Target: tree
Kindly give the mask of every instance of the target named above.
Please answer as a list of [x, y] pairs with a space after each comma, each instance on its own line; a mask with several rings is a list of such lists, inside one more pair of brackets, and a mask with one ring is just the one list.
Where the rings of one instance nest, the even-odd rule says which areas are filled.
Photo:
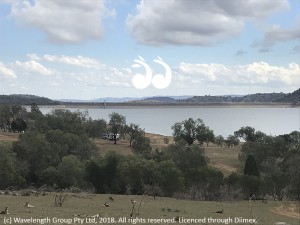
[[166, 151], [172, 161], [174, 161], [177, 167], [185, 174], [188, 170], [200, 168], [198, 167], [204, 167], [207, 165], [208, 161], [204, 154], [204, 149], [198, 145], [195, 145], [187, 146], [181, 143], [177, 144], [168, 146], [167, 150]]
[[12, 115], [11, 116], [10, 106], [8, 105], [0, 105], [0, 128], [4, 131], [8, 131], [10, 128], [10, 122]]
[[243, 194], [245, 199], [250, 199], [248, 198], [254, 196], [252, 195], [258, 196], [259, 194], [259, 190], [261, 185], [261, 181], [259, 177], [255, 176], [247, 175], [243, 175], [240, 180], [240, 185], [242, 189]]
[[259, 171], [255, 160], [253, 155], [249, 155], [247, 158], [244, 169], [244, 175], [255, 176], [259, 177], [260, 176], [260, 172]]
[[117, 134], [121, 134], [125, 131], [124, 130], [126, 123], [126, 118], [123, 116], [117, 113], [114, 112], [109, 115], [110, 120], [109, 123], [110, 129], [114, 136], [114, 144], [116, 144], [117, 140]]
[[199, 199], [209, 200], [215, 200], [217, 194], [221, 193], [220, 192], [221, 185], [223, 184], [223, 173], [212, 168], [206, 167], [202, 167], [200, 168], [196, 168], [189, 170], [187, 174], [185, 176], [185, 180], [192, 193], [193, 198], [196, 198], [197, 195]]
[[13, 143], [13, 150], [16, 154], [17, 159], [22, 163], [28, 165], [28, 173], [26, 178], [30, 182], [36, 183], [41, 172], [51, 165], [51, 158], [52, 153], [50, 145], [43, 134], [32, 132], [27, 132], [19, 136], [19, 141]]
[[70, 186], [78, 187], [80, 187], [79, 188], [84, 186], [84, 168], [82, 162], [77, 159], [78, 158], [73, 155], [68, 155], [63, 158], [57, 169], [58, 170], [59, 178], [59, 186], [63, 188], [72, 187]]
[[208, 148], [209, 141], [210, 142], [214, 142], [214, 138], [215, 138], [213, 130], [210, 130], [209, 127], [205, 126], [206, 125], [202, 125], [198, 127], [197, 132], [197, 139], [201, 145], [202, 145], [204, 141], [207, 145]]
[[166, 161], [161, 161], [163, 162], [159, 163], [160, 173], [162, 177], [162, 180], [160, 186], [167, 197], [168, 196], [172, 196], [174, 192], [179, 190], [183, 187], [183, 183], [184, 179], [181, 172], [176, 166], [174, 162], [170, 160]]
[[50, 186], [54, 186], [59, 184], [60, 180], [60, 176], [59, 172], [56, 167], [51, 166], [42, 171], [40, 176], [39, 183], [41, 185], [45, 185], [45, 184]]
[[39, 108], [37, 104], [36, 103], [32, 103], [31, 106], [31, 113], [42, 114], [42, 113]]
[[265, 134], [264, 133], [259, 131], [255, 131], [255, 129], [251, 127], [247, 126], [248, 127], [242, 127], [238, 130], [234, 132], [234, 135], [238, 137], [242, 138], [247, 142], [254, 142], [263, 138], [264, 138]]
[[1, 143], [0, 146], [0, 187], [1, 189], [6, 188], [10, 186], [18, 186], [23, 185], [25, 184], [25, 180], [23, 176], [22, 176], [24, 171], [21, 170], [23, 169], [20, 165], [17, 160], [16, 155], [8, 145], [5, 145]]
[[24, 132], [27, 128], [27, 124], [22, 118], [18, 118], [14, 120], [13, 120], [11, 124], [11, 129], [13, 132], [17, 132], [19, 133]]
[[90, 138], [96, 138], [100, 136], [101, 134], [106, 132], [107, 128], [107, 124], [105, 120], [104, 119], [92, 120], [90, 117], [86, 122], [85, 124], [86, 132]]
[[45, 117], [39, 118], [35, 123], [34, 131], [46, 132], [49, 130], [60, 130], [79, 135], [86, 134], [86, 129], [85, 124], [87, 120], [87, 112], [79, 112], [81, 111], [72, 112], [69, 110], [61, 109], [57, 109], [52, 112], [53, 113], [47, 114]]
[[227, 141], [225, 141], [227, 145], [229, 148], [233, 148], [239, 144], [239, 140], [236, 136], [232, 135], [229, 135], [226, 140]]
[[149, 158], [152, 148], [151, 149], [150, 139], [146, 137], [143, 135], [138, 135], [133, 142], [132, 147], [133, 153], [142, 155], [143, 157], [148, 158]]
[[50, 130], [44, 134], [45, 133], [34, 132], [28, 131], [21, 135], [20, 136], [18, 141], [13, 143], [13, 149], [19, 162], [24, 164], [28, 166], [28, 173], [26, 178], [30, 182], [37, 183], [42, 172], [49, 167], [52, 166], [56, 168], [61, 163], [63, 158], [69, 155], [75, 155], [79, 161], [83, 161], [88, 159], [92, 157], [96, 151], [96, 147], [94, 143], [91, 142], [87, 135], [78, 135], [59, 130]]
[[241, 151], [239, 155], [239, 159], [243, 162], [245, 162], [248, 156], [249, 155], [253, 155], [256, 161], [258, 168], [263, 169], [263, 164], [269, 160], [275, 161], [276, 158], [281, 160], [288, 151], [288, 148], [286, 143], [282, 137], [278, 136], [274, 137], [270, 136], [265, 136], [264, 139], [258, 140], [254, 142], [247, 142], [243, 144]]
[[224, 142], [224, 137], [221, 135], [220, 135], [216, 137], [215, 138], [214, 142], [216, 143], [218, 147], [222, 147]]
[[195, 120], [191, 118], [188, 119], [183, 121], [175, 123], [172, 127], [174, 140], [177, 142], [178, 142], [182, 141], [187, 143], [189, 145], [193, 144], [196, 141], [199, 130], [199, 127], [203, 126], [204, 124], [202, 120], [201, 119], [197, 119]]
[[129, 146], [130, 147], [132, 146], [132, 142], [139, 136], [141, 136], [145, 134], [145, 133], [140, 127], [139, 129], [139, 125], [131, 123], [128, 125], [126, 125], [126, 129], [125, 127], [126, 132], [129, 136], [130, 139], [128, 140], [130, 141]]

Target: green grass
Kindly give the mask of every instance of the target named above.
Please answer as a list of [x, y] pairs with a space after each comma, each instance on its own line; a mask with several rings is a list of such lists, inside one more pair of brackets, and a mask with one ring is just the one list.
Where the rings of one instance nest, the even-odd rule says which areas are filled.
[[[245, 201], [225, 202], [208, 202], [202, 201], [180, 200], [173, 198], [158, 198], [154, 199], [150, 197], [123, 195], [103, 195], [81, 194], [70, 194], [62, 208], [54, 205], [54, 194], [50, 195], [37, 197], [9, 196], [0, 195], [0, 207], [9, 206], [10, 215], [0, 215], [1, 224], [3, 216], [26, 218], [43, 218], [48, 217], [51, 219], [55, 217], [67, 219], [74, 219], [75, 215], [83, 215], [81, 218], [98, 214], [102, 217], [114, 218], [116, 220], [123, 217], [129, 219], [132, 207], [131, 199], [137, 200], [138, 204], [143, 198], [143, 203], [140, 210], [139, 218], [148, 219], [154, 219], [167, 218], [171, 219], [177, 216], [187, 219], [206, 218], [210, 217], [215, 219], [220, 218], [226, 219], [227, 218], [243, 217], [244, 219], [261, 218], [257, 224], [263, 224], [270, 225], [279, 221], [284, 221], [296, 225], [299, 219], [274, 213], [270, 210], [285, 204], [287, 207], [292, 202], [270, 202], [266, 204], [259, 201], [250, 203]], [[35, 206], [35, 208], [24, 208], [25, 202], [29, 202], [30, 204]], [[212, 213], [220, 209], [225, 209], [223, 214]], [[115, 202], [109, 202], [108, 197], [113, 196]], [[108, 201], [109, 207], [104, 207], [103, 204]], [[252, 204], [252, 215], [250, 215], [250, 204]], [[242, 224], [240, 223], [229, 223], [232, 224]], [[209, 223], [213, 225], [218, 223]], [[297, 210], [299, 210], [299, 204]]]

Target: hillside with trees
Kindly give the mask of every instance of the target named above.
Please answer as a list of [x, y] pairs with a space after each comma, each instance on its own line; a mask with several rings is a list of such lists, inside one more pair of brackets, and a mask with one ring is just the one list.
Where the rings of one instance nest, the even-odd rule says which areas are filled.
[[[127, 124], [125, 117], [117, 113], [110, 113], [108, 122], [102, 119], [92, 120], [86, 112], [73, 111], [58, 109], [46, 115], [42, 114], [37, 105], [32, 105], [30, 112], [18, 105], [8, 106], [2, 105], [0, 109], [0, 118], [3, 132], [20, 132], [19, 139], [11, 145], [0, 143], [0, 188], [5, 189], [13, 186], [21, 189], [31, 186], [39, 187], [46, 186], [56, 191], [68, 188], [73, 188], [92, 191], [96, 193], [128, 194], [172, 197], [176, 196], [183, 198], [209, 201], [223, 199], [247, 199], [251, 198], [260, 199], [270, 198], [280, 201], [284, 199], [295, 200], [300, 200], [300, 150], [300, 131], [294, 131], [289, 134], [274, 136], [268, 135], [249, 127], [242, 127], [226, 138], [215, 134], [200, 118], [195, 120], [191, 118], [176, 123], [172, 126], [174, 142], [163, 147], [153, 149], [143, 129], [136, 124]], [[227, 151], [221, 146], [225, 145], [229, 148], [235, 148], [241, 139], [246, 142], [242, 144], [239, 158], [241, 165], [240, 172], [234, 172], [226, 176], [219, 170], [209, 164], [209, 159], [205, 153], [205, 147], [215, 143], [221, 151]], [[117, 134], [128, 141], [128, 146], [131, 150], [131, 154], [124, 155], [114, 151], [102, 155], [93, 140], [103, 133], [112, 133], [114, 136], [112, 145], [118, 145]], [[19, 129], [12, 129], [13, 122], [18, 120], [22, 122]]]
[[300, 87], [299, 89], [295, 91], [292, 93], [287, 94], [284, 96], [275, 100], [277, 102], [290, 102], [299, 103], [300, 101]]
[[48, 98], [36, 96], [34, 95], [12, 94], [14, 95], [0, 95], [0, 104], [10, 104], [19, 105], [30, 105], [34, 103], [38, 105], [57, 105], [61, 103], [59, 101], [55, 101]]
[[295, 92], [287, 94], [281, 93], [262, 93], [250, 94], [243, 96], [212, 96], [208, 95], [202, 96], [195, 96], [191, 98], [183, 100], [180, 100], [180, 102], [199, 103], [272, 103], [276, 102], [293, 103], [298, 103], [300, 98], [300, 89], [299, 89], [295, 91]]
[[300, 88], [292, 93], [286, 93], [288, 94], [282, 93], [260, 93], [244, 95], [227, 95], [213, 96], [209, 95], [199, 96], [195, 96], [181, 99], [179, 98], [175, 99], [174, 97], [150, 97], [138, 100], [130, 101], [129, 103], [153, 104], [169, 104], [192, 103], [231, 103], [239, 104], [248, 103], [290, 103], [295, 104], [299, 103], [300, 95]]

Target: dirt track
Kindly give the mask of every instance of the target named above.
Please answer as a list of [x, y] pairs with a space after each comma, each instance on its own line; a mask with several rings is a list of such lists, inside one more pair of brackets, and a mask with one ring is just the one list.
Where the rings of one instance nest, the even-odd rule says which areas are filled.
[[288, 205], [283, 205], [276, 207], [270, 209], [271, 212], [277, 214], [298, 219], [300, 219], [299, 206], [298, 204], [298, 207], [296, 203], [291, 203]]

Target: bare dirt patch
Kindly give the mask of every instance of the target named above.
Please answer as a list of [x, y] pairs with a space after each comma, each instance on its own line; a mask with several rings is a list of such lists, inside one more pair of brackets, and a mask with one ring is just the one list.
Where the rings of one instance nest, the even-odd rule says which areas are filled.
[[293, 218], [300, 219], [300, 215], [299, 210], [300, 212], [300, 206], [295, 203], [291, 203], [287, 205], [281, 205], [270, 209], [271, 212], [280, 215], [282, 215]]
[[235, 168], [229, 165], [226, 165], [222, 163], [214, 163], [212, 164], [213, 166], [214, 167], [221, 170], [222, 171], [226, 171], [230, 173], [235, 172], [237, 172], [237, 168]]
[[0, 141], [17, 141], [18, 137], [19, 137], [19, 133], [4, 132], [0, 132]]

